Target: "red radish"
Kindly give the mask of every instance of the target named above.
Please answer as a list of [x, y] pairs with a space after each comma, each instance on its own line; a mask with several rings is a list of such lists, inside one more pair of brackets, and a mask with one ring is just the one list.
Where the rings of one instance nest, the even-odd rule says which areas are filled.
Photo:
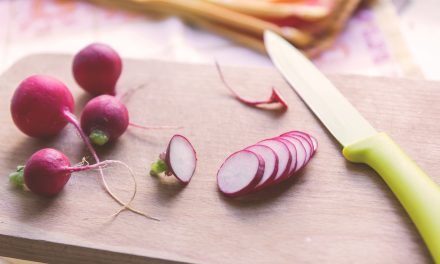
[[287, 140], [295, 146], [296, 154], [296, 166], [294, 172], [294, 173], [301, 169], [306, 163], [307, 157], [306, 151], [303, 145], [299, 139], [286, 136], [282, 136], [280, 137], [286, 140]]
[[[21, 131], [30, 136], [40, 138], [44, 138], [56, 135], [69, 123], [73, 124], [76, 129], [97, 163], [101, 162], [87, 137], [81, 129], [78, 121], [72, 112], [74, 104], [73, 96], [65, 85], [61, 82], [52, 77], [41, 75], [34, 75], [23, 80], [15, 91], [11, 103], [11, 114], [14, 122]], [[105, 190], [113, 199], [131, 211], [141, 214], [143, 213], [131, 208], [114, 195], [109, 189], [104, 177], [102, 170], [100, 170], [100, 177]]]
[[305, 163], [307, 163], [309, 161], [313, 154], [313, 147], [305, 137], [301, 135], [295, 134], [288, 134], [285, 136], [295, 138], [299, 140], [304, 147], [306, 151], [306, 159]]
[[110, 141], [113, 141], [120, 137], [126, 130], [129, 125], [137, 128], [148, 129], [158, 129], [177, 128], [179, 127], [164, 126], [148, 127], [129, 122], [129, 114], [125, 105], [116, 97], [108, 95], [100, 95], [90, 100], [85, 106], [81, 114], [81, 128], [89, 137], [90, 141], [95, 144], [101, 146]]
[[273, 138], [285, 144], [287, 147], [291, 155], [291, 161], [290, 166], [288, 172], [281, 181], [287, 178], [294, 173], [297, 165], [297, 153], [295, 145], [293, 144], [289, 141], [281, 137], [279, 137]]
[[114, 95], [116, 94], [115, 90], [116, 84], [120, 76], [122, 69], [122, 61], [118, 53], [108, 45], [99, 43], [92, 43], [81, 50], [74, 57], [72, 69], [74, 77], [77, 82], [84, 90], [93, 95], [98, 95], [105, 94]]
[[272, 93], [269, 99], [259, 101], [246, 99], [237, 94], [233, 88], [227, 83], [220, 68], [219, 63], [215, 62], [217, 70], [219, 74], [220, 78], [223, 83], [230, 91], [234, 96], [236, 99], [245, 104], [250, 106], [257, 107], [264, 105], [276, 104], [280, 104], [280, 105], [284, 110], [288, 110], [288, 106], [286, 102], [275, 88], [272, 88]]
[[17, 88], [12, 98], [10, 110], [14, 122], [19, 129], [24, 133], [32, 137], [42, 138], [51, 137], [58, 134], [66, 125], [69, 122], [66, 117], [66, 112], [72, 112], [74, 108], [74, 100], [72, 95], [66, 86], [61, 82], [48, 76], [40, 75], [33, 75], [23, 80]]
[[276, 153], [270, 148], [264, 145], [260, 145], [256, 144], [251, 146], [245, 149], [260, 155], [263, 159], [265, 164], [265, 167], [263, 175], [261, 179], [257, 185], [255, 186], [255, 190], [258, 190], [263, 188], [273, 182], [274, 179], [277, 174], [278, 168], [278, 157]]
[[119, 101], [116, 97], [108, 95], [101, 95], [94, 98], [86, 104], [81, 114], [81, 129], [88, 135], [90, 140], [95, 144], [99, 145], [103, 145], [109, 141], [115, 140], [125, 132], [129, 124], [129, 115], [126, 106]]
[[197, 159], [196, 152], [193, 147], [189, 140], [185, 137], [181, 135], [174, 135], [169, 142], [166, 152], [161, 154], [159, 160], [151, 165], [150, 175], [156, 176], [163, 172], [167, 175], [174, 175], [180, 182], [184, 184], [188, 184], [192, 177], [195, 171], [196, 167]]
[[[224, 162], [217, 175], [217, 185], [221, 192], [228, 196], [233, 197], [246, 194], [250, 192], [259, 190], [271, 185], [279, 183], [295, 175], [295, 173], [305, 166], [316, 150], [317, 142], [315, 138], [306, 133], [299, 131], [291, 131], [274, 138], [264, 140], [243, 150], [234, 153]], [[264, 164], [263, 169], [260, 168]], [[253, 156], [249, 152], [254, 154]]]
[[254, 188], [260, 181], [264, 173], [265, 164], [263, 159], [260, 155], [248, 150], [243, 150], [236, 152], [229, 156], [220, 168], [217, 174], [217, 184], [220, 191], [225, 195], [233, 197], [245, 194], [254, 189]]
[[287, 177], [289, 172], [291, 161], [292, 163], [292, 157], [290, 152], [288, 148], [285, 143], [282, 142], [274, 139], [268, 139], [258, 142], [258, 144], [267, 146], [269, 147], [277, 154], [278, 158], [278, 169], [277, 174], [274, 179], [272, 183], [276, 183]]
[[[20, 171], [12, 175], [16, 178], [10, 181], [17, 182], [21, 181], [30, 191], [36, 194], [44, 196], [54, 196], [60, 192], [71, 177], [71, 173], [89, 170], [103, 167], [112, 164], [120, 164], [124, 166], [129, 170], [130, 174], [134, 181], [135, 185], [135, 191], [133, 194], [129, 203], [132, 202], [135, 196], [137, 187], [133, 171], [123, 162], [116, 160], [107, 160], [92, 165], [76, 166], [72, 166], [68, 158], [61, 152], [55, 149], [49, 148], [45, 148], [34, 153], [28, 160], [25, 166], [19, 166]], [[154, 220], [159, 220], [157, 219], [144, 214], [144, 216]], [[24, 180], [20, 180], [21, 176]]]
[[296, 135], [302, 137], [307, 140], [310, 146], [312, 146], [313, 151], [312, 155], [313, 155], [317, 148], [317, 142], [315, 138], [314, 138], [310, 135], [304, 132], [300, 131], [292, 131], [284, 134], [282, 135]]

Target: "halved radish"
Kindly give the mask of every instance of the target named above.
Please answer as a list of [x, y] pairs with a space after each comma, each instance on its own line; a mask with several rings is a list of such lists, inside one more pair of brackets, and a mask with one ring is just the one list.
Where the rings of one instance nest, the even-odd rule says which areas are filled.
[[292, 158], [288, 173], [285, 176], [282, 180], [286, 179], [292, 174], [295, 172], [295, 169], [297, 165], [297, 153], [295, 145], [286, 139], [281, 137], [277, 137], [273, 139], [283, 142], [286, 146], [287, 146], [290, 152]]
[[197, 159], [196, 152], [191, 144], [187, 138], [181, 135], [174, 135], [169, 142], [166, 152], [161, 154], [159, 160], [151, 165], [150, 175], [157, 175], [163, 172], [167, 175], [173, 175], [181, 182], [185, 184], [189, 183], [195, 171], [196, 167]]
[[303, 145], [299, 139], [293, 137], [287, 136], [282, 136], [280, 137], [286, 140], [287, 140], [295, 146], [296, 152], [296, 165], [295, 169], [293, 173], [294, 173], [301, 169], [306, 163], [307, 158], [307, 154], [305, 149]]
[[255, 190], [258, 190], [266, 186], [271, 183], [274, 179], [277, 173], [278, 169], [278, 158], [277, 154], [269, 147], [264, 145], [255, 144], [245, 149], [248, 150], [258, 154], [263, 158], [265, 163], [265, 167], [263, 175], [261, 179], [257, 185], [255, 186]]
[[278, 169], [277, 174], [272, 182], [273, 183], [279, 182], [279, 181], [288, 176], [289, 171], [291, 162], [292, 162], [292, 157], [288, 148], [285, 143], [282, 142], [275, 139], [268, 139], [258, 142], [258, 144], [267, 146], [269, 147], [277, 154], [278, 158]]
[[238, 196], [249, 192], [259, 183], [264, 174], [265, 164], [264, 160], [260, 155], [248, 150], [241, 150], [230, 155], [222, 165], [217, 174], [217, 184], [220, 191], [227, 196]]

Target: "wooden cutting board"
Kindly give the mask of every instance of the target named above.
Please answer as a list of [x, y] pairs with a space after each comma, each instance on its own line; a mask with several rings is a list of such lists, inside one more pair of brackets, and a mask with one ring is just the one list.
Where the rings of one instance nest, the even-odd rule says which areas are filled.
[[[10, 117], [9, 104], [13, 91], [21, 80], [31, 74], [49, 74], [65, 82], [76, 97], [77, 115], [89, 97], [74, 82], [70, 69], [72, 57], [65, 55], [35, 55], [19, 61], [0, 78], [1, 107], [0, 118], [3, 125], [0, 131], [0, 255], [56, 263], [76, 263], [90, 261], [98, 263], [129, 263], [177, 261], [182, 262], [211, 263], [428, 263], [432, 260], [414, 226], [396, 199], [378, 175], [366, 166], [346, 162], [341, 154], [341, 148], [275, 70], [271, 68], [243, 68], [223, 67], [226, 78], [241, 93], [249, 97], [264, 98], [269, 95], [271, 86], [277, 87], [289, 103], [290, 109], [285, 113], [252, 109], [233, 99], [220, 81], [213, 65], [195, 65], [150, 61], [124, 60], [124, 69], [118, 88], [119, 93], [144, 85], [126, 100], [132, 121], [148, 125], [183, 125], [184, 129], [147, 131], [131, 128], [117, 143], [98, 150], [102, 159], [119, 159], [129, 164], [135, 171], [139, 188], [133, 206], [160, 219], [158, 223], [127, 211], [112, 219], [108, 218], [120, 208], [102, 189], [96, 171], [74, 174], [62, 193], [50, 200], [9, 186], [7, 175], [39, 148], [48, 147], [60, 148], [75, 164], [89, 154], [71, 125], [67, 126], [57, 138], [45, 141], [27, 137], [15, 127]], [[440, 184], [440, 133], [440, 83], [432, 82], [376, 78], [335, 76], [331, 78], [343, 93], [378, 130], [388, 132], [421, 167]], [[319, 140], [319, 148], [314, 158], [296, 179], [239, 199], [224, 198], [216, 189], [216, 173], [225, 158], [231, 153], [265, 138], [273, 137], [289, 130], [307, 131]], [[149, 164], [156, 159], [174, 133], [186, 135], [195, 146], [198, 156], [197, 171], [189, 185], [183, 188], [173, 177], [156, 179], [148, 175]], [[116, 166], [105, 169], [110, 186], [121, 198], [128, 200], [133, 190], [133, 184], [126, 171]]]

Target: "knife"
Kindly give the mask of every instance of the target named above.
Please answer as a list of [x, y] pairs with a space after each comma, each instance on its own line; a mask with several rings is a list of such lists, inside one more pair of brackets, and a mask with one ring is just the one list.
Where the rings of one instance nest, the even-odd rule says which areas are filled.
[[280, 36], [270, 31], [264, 31], [264, 41], [267, 52], [273, 63], [290, 85], [343, 147], [342, 154], [348, 161], [359, 163], [365, 163], [375, 170], [383, 179], [396, 196], [411, 218], [425, 242], [435, 262], [440, 264], [440, 187], [413, 161], [402, 150], [387, 134], [377, 132], [369, 123], [323, 74], [298, 50]]

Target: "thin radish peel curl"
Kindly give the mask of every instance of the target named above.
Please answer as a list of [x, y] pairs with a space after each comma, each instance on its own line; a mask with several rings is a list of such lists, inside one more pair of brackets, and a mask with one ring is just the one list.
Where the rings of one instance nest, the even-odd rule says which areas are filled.
[[256, 107], [266, 106], [269, 105], [278, 104], [283, 110], [287, 110], [288, 106], [286, 102], [282, 97], [278, 91], [273, 87], [272, 88], [271, 95], [268, 99], [264, 100], [250, 100], [242, 97], [227, 83], [219, 65], [217, 61], [215, 63], [217, 71], [224, 86], [233, 94], [236, 99], [245, 104], [249, 106]]

